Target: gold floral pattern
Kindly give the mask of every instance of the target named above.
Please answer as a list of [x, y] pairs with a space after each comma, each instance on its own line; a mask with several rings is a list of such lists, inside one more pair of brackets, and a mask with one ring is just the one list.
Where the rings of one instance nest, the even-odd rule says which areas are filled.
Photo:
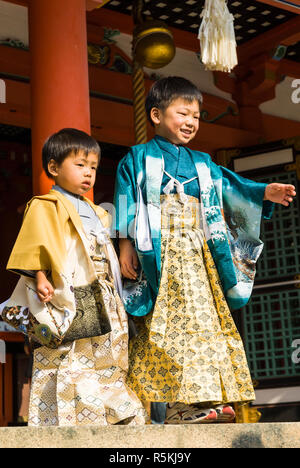
[[162, 272], [160, 288], [153, 313], [134, 320], [140, 333], [130, 342], [130, 363], [128, 383], [140, 399], [146, 401], [183, 402], [188, 404], [209, 402], [220, 403], [248, 401], [255, 399], [254, 392], [242, 341], [232, 318], [222, 290], [217, 270], [201, 229], [199, 217], [200, 207], [197, 199], [187, 196], [185, 204], [181, 202], [178, 195], [162, 195], [161, 199], [162, 217]]
[[[95, 243], [95, 236], [89, 236], [90, 250], [98, 278], [98, 287], [92, 285], [96, 299], [88, 301], [92, 294], [89, 290], [83, 290], [82, 295], [88, 302], [78, 301], [79, 312], [75, 320], [75, 325], [68, 336], [69, 341], [62, 344], [56, 349], [43, 346], [35, 350], [34, 355], [33, 372], [29, 414], [29, 426], [109, 425], [113, 424], [144, 425], [149, 419], [143, 406], [134, 393], [126, 384], [126, 378], [128, 367], [128, 332], [127, 317], [121, 300], [115, 290], [107, 263], [104, 248]], [[82, 336], [95, 333], [99, 335], [80, 339], [71, 339], [80, 336], [80, 325], [82, 329]], [[94, 313], [97, 308], [94, 303], [101, 304], [98, 314]], [[103, 317], [108, 318], [104, 321]]]

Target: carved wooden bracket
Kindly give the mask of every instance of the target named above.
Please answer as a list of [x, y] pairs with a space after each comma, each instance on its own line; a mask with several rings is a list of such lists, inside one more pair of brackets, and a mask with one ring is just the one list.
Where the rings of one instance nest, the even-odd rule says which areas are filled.
[[208, 111], [204, 110], [201, 111], [201, 118], [204, 122], [209, 123], [213, 123], [221, 119], [227, 115], [231, 115], [235, 116], [239, 115], [239, 112], [231, 106], [228, 106], [226, 110], [212, 119], [208, 119], [209, 113]]

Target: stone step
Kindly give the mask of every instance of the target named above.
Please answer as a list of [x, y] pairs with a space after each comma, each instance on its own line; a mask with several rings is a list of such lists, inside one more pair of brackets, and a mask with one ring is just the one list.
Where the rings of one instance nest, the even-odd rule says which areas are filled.
[[247, 424], [221, 424], [199, 425], [159, 425], [137, 426], [114, 426], [40, 427], [10, 427], [0, 428], [0, 448], [142, 448], [180, 448], [184, 449], [193, 448], [300, 448], [300, 422], [295, 423], [269, 423]]

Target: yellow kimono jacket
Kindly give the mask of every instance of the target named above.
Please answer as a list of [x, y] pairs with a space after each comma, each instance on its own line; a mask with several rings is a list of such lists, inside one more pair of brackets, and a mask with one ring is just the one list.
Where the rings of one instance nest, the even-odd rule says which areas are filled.
[[[99, 323], [95, 325], [95, 329], [91, 336], [96, 336], [110, 332], [109, 321], [101, 304], [101, 292], [94, 265], [90, 257], [86, 237], [80, 217], [72, 203], [58, 191], [51, 189], [48, 195], [34, 197], [27, 205], [22, 226], [8, 262], [7, 269], [22, 275], [10, 299], [2, 307], [2, 318], [14, 327], [37, 340], [40, 344], [55, 348], [62, 342], [77, 313], [78, 300], [84, 297], [81, 303], [94, 310], [99, 319]], [[54, 294], [51, 302], [44, 304], [38, 298], [36, 292], [36, 282], [29, 272], [33, 270], [44, 270], [50, 273], [48, 277], [54, 288]], [[100, 219], [104, 230], [109, 227], [111, 220], [110, 216], [106, 211], [84, 198], [92, 207]], [[111, 243], [106, 233], [106, 242]]]

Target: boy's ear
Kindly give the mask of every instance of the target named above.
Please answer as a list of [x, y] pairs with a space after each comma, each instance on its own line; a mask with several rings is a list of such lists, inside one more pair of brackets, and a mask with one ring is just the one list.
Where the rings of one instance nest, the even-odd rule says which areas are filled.
[[150, 112], [150, 116], [152, 121], [154, 125], [159, 125], [161, 121], [161, 116], [160, 109], [153, 107]]
[[48, 170], [51, 175], [52, 176], [54, 177], [58, 175], [57, 170], [57, 166], [58, 168], [57, 162], [53, 159], [51, 159], [48, 164]]

